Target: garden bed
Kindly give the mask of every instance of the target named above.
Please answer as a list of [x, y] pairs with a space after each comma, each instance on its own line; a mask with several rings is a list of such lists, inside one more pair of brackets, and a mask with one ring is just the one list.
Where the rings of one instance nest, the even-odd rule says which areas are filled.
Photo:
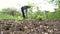
[[20, 21], [14, 20], [0, 20], [0, 34], [60, 34], [60, 20], [47, 20], [43, 21], [35, 20], [24, 20]]

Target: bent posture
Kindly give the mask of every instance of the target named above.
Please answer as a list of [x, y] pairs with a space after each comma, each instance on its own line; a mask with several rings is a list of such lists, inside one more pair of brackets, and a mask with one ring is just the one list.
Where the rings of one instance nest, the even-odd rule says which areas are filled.
[[26, 12], [27, 14], [27, 9], [31, 7], [29, 6], [22, 6], [21, 9], [23, 17], [24, 18], [26, 18], [25, 13]]

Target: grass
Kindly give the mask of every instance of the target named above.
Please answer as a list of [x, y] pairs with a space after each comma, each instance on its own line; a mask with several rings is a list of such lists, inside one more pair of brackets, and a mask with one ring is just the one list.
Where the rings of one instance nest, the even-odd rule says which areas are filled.
[[16, 19], [17, 17], [10, 15], [2, 13], [0, 13], [0, 19]]
[[13, 16], [8, 14], [0, 13], [0, 20], [3, 19], [8, 19], [19, 20], [23, 20], [23, 17], [21, 16], [16, 16], [18, 15]]

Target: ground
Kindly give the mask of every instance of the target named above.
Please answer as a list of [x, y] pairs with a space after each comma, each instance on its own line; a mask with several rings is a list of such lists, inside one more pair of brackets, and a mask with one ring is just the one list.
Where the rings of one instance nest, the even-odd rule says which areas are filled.
[[15, 20], [0, 20], [0, 34], [60, 34], [60, 20], [23, 20], [19, 21]]

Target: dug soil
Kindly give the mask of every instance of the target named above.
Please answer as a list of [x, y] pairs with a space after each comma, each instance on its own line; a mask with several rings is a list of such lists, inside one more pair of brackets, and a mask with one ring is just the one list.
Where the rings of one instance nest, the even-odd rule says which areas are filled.
[[60, 20], [47, 20], [43, 21], [37, 20], [24, 20], [20, 21], [12, 20], [0, 20], [0, 34], [60, 34]]

